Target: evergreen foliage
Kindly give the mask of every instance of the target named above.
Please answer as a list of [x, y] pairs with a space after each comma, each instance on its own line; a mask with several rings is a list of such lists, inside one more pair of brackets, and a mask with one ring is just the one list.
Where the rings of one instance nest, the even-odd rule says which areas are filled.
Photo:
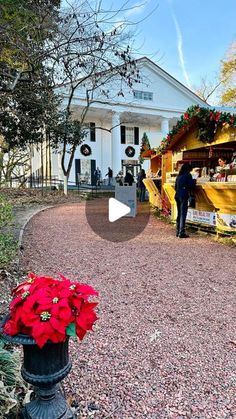
[[236, 127], [236, 115], [230, 113], [224, 112], [220, 112], [214, 109], [206, 108], [202, 108], [197, 105], [194, 105], [187, 109], [187, 111], [182, 115], [177, 123], [168, 134], [162, 141], [160, 145], [156, 150], [156, 154], [164, 154], [171, 144], [172, 139], [182, 130], [185, 131], [189, 130], [193, 125], [197, 131], [197, 138], [205, 144], [210, 144], [214, 139], [217, 129], [227, 124], [230, 127]]
[[142, 164], [144, 162], [144, 158], [142, 157], [142, 153], [146, 151], [151, 149], [148, 137], [146, 133], [147, 132], [144, 132], [141, 143], [139, 159], [140, 164]]

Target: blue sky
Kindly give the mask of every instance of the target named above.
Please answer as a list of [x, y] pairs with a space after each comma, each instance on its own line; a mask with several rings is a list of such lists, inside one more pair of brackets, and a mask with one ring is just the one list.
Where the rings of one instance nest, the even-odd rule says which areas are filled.
[[[164, 69], [188, 87], [193, 88], [199, 85], [202, 77], [207, 76], [208, 80], [214, 79], [219, 71], [220, 63], [232, 41], [236, 39], [236, 0], [133, 0], [129, 0], [125, 7], [136, 6], [131, 10], [126, 12], [122, 17], [136, 23], [144, 18], [145, 19], [136, 25], [136, 45], [138, 56], [146, 55]], [[120, 0], [113, 1], [105, 0], [104, 4], [117, 8], [125, 3]], [[151, 13], [149, 17], [147, 15]]]

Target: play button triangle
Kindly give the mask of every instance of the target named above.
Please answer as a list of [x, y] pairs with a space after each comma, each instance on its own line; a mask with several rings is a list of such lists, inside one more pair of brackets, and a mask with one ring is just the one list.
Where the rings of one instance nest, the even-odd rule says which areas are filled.
[[110, 198], [109, 201], [109, 220], [110, 222], [114, 222], [117, 220], [130, 213], [131, 210], [130, 207], [117, 200], [114, 198]]

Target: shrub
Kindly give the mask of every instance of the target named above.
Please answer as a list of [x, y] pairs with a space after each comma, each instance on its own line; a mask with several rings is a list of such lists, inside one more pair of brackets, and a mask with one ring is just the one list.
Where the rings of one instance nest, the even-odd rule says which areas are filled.
[[19, 349], [9, 350], [4, 345], [4, 341], [0, 337], [0, 419], [12, 418], [16, 418], [18, 413], [22, 406], [22, 403], [28, 393], [31, 393], [31, 390], [29, 390], [29, 386], [25, 383], [21, 377], [20, 370], [20, 353]]
[[12, 234], [6, 233], [0, 233], [0, 268], [3, 267], [7, 266], [13, 259], [16, 253], [17, 247], [16, 239], [15, 238]]
[[16, 252], [17, 245], [14, 236], [7, 231], [7, 228], [12, 220], [13, 216], [12, 208], [11, 204], [7, 202], [6, 198], [0, 194], [0, 268], [8, 265], [14, 257]]
[[13, 215], [12, 208], [11, 204], [7, 202], [6, 198], [2, 195], [0, 193], [0, 229], [8, 225], [13, 218]]

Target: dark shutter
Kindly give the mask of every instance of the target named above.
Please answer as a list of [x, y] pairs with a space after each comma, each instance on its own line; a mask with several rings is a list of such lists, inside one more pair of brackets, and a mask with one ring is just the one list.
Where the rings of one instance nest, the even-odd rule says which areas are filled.
[[90, 141], [91, 141], [95, 142], [96, 140], [96, 136], [95, 123], [91, 122], [90, 125]]
[[139, 127], [134, 127], [134, 143], [135, 145], [139, 145]]
[[94, 173], [96, 169], [96, 160], [91, 160], [91, 184], [94, 185], [96, 184], [96, 179]]
[[78, 184], [78, 174], [80, 174], [81, 168], [80, 159], [75, 159], [75, 182], [77, 186]]
[[121, 143], [121, 144], [125, 144], [126, 142], [126, 134], [125, 130], [126, 132], [125, 126], [120, 126]]

